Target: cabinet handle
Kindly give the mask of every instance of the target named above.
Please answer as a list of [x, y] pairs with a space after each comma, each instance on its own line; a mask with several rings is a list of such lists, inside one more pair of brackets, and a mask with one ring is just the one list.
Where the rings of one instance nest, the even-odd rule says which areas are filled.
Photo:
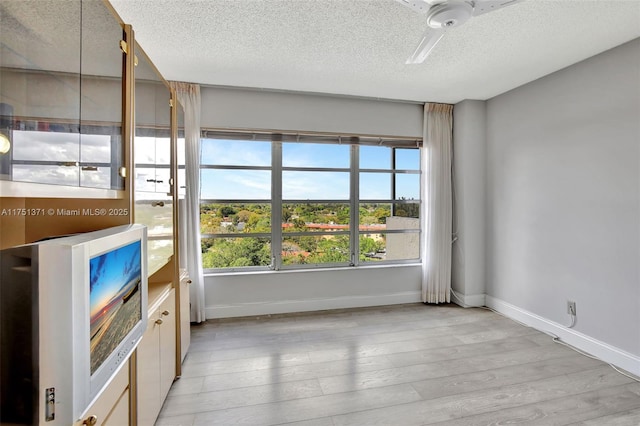
[[96, 425], [98, 419], [96, 415], [91, 415], [84, 420], [82, 424], [84, 425], [91, 426]]
[[159, 325], [161, 325], [163, 322], [163, 320], [159, 318], [160, 319], [158, 319], [154, 322]]
[[165, 203], [162, 201], [158, 201], [160, 202], [152, 202], [152, 207], [164, 207]]
[[166, 310], [162, 312], [161, 315], [166, 316], [167, 316], [171, 313], [167, 310]]
[[190, 279], [185, 282], [188, 284], [192, 284], [192, 280]]

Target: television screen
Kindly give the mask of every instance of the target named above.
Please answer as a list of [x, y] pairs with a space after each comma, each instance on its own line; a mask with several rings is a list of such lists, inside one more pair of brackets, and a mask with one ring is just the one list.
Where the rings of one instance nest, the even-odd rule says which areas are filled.
[[91, 258], [90, 259], [90, 369], [92, 376], [107, 358], [141, 319], [141, 242], [137, 241]]

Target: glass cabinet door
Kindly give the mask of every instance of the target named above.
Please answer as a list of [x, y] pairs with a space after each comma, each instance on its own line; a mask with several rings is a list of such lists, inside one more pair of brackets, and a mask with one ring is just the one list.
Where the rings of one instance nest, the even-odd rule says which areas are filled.
[[174, 223], [173, 188], [170, 181], [173, 162], [171, 155], [171, 108], [170, 103], [171, 93], [169, 88], [140, 47], [136, 44], [135, 53], [139, 63], [135, 69], [135, 119], [134, 156], [135, 222], [148, 226], [148, 270], [150, 275], [166, 264], [174, 253]]
[[135, 69], [135, 111], [136, 119], [134, 149], [135, 177], [135, 189], [142, 192], [167, 193], [171, 192], [170, 183], [171, 145], [170, 123], [171, 117], [170, 99], [171, 94], [169, 89], [152, 64], [136, 43], [138, 63]]
[[84, 186], [115, 189], [124, 189], [125, 180], [119, 172], [124, 163], [124, 151], [122, 136], [123, 98], [123, 68], [126, 58], [120, 47], [120, 40], [124, 39], [123, 28], [112, 16], [111, 12], [103, 2], [91, 1], [82, 1], [82, 26], [80, 92], [81, 96], [80, 111], [80, 150], [79, 154], [80, 186]]
[[147, 249], [148, 259], [148, 273], [151, 275], [165, 265], [174, 253], [173, 238], [173, 201], [172, 196], [159, 194], [154, 197], [149, 196], [153, 193], [136, 192], [135, 209], [135, 223], [143, 224], [147, 226], [148, 230], [148, 245]]
[[178, 198], [185, 198], [186, 190], [185, 163], [185, 158], [186, 154], [185, 147], [184, 120], [184, 113], [183, 108], [179, 103], [176, 109], [177, 115], [177, 125], [178, 129], [177, 138], [177, 186]]
[[119, 46], [123, 33], [123, 28], [103, 2], [40, 0], [36, 2], [0, 2], [0, 125], [2, 145], [0, 149], [0, 180], [111, 189], [124, 189], [124, 179], [117, 174], [123, 162], [122, 133], [122, 75], [124, 55]]

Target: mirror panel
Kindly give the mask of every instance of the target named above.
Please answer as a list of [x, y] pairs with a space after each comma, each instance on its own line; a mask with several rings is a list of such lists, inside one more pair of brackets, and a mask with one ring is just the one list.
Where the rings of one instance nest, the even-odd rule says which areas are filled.
[[118, 176], [118, 169], [123, 163], [122, 132], [122, 80], [124, 56], [119, 47], [122, 36], [122, 26], [102, 1], [79, 1], [40, 0], [36, 2], [6, 1], [0, 3], [0, 131], [7, 138], [0, 147], [0, 160], [0, 179], [69, 186], [84, 186], [109, 189], [124, 189], [124, 179]]

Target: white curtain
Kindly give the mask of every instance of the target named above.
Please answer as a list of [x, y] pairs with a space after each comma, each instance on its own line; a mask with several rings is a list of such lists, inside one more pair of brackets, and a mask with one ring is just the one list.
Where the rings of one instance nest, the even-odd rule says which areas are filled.
[[451, 281], [452, 207], [452, 187], [451, 180], [453, 105], [429, 103], [425, 105], [424, 113], [423, 146], [421, 159], [422, 163], [422, 200], [423, 204], [422, 229], [425, 230], [422, 247], [422, 298], [424, 303], [450, 303]]
[[200, 85], [177, 82], [171, 82], [171, 86], [176, 90], [177, 97], [184, 110], [185, 151], [185, 168], [186, 186], [185, 207], [184, 211], [185, 219], [183, 233], [186, 229], [186, 238], [182, 239], [184, 246], [179, 248], [186, 256], [186, 268], [192, 282], [190, 286], [191, 322], [201, 322], [206, 320], [205, 313], [205, 298], [200, 239], [200, 126], [201, 108]]

